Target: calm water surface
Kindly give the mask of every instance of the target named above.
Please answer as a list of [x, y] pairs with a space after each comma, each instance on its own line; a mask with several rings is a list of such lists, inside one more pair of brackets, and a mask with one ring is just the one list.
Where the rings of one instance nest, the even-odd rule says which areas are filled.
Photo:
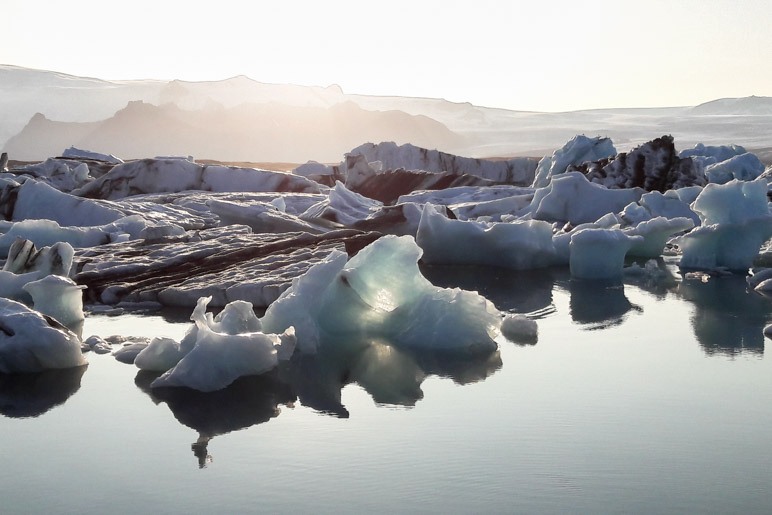
[[[188, 513], [192, 512], [363, 513], [772, 513], [772, 364], [765, 354], [764, 326], [772, 321], [772, 301], [747, 290], [742, 276], [683, 281], [676, 272], [669, 280], [632, 279], [616, 285], [570, 282], [566, 269], [519, 273], [501, 271], [426, 269], [425, 274], [436, 284], [480, 290], [505, 311], [528, 313], [539, 321], [538, 343], [519, 345], [500, 338], [500, 354], [471, 362], [403, 354], [375, 341], [366, 352], [345, 352], [304, 360], [269, 376], [242, 380], [223, 392], [205, 395], [178, 389], [153, 392], [147, 386], [152, 379], [108, 355], [90, 355], [87, 369], [23, 378], [0, 376], [2, 459], [0, 486], [2, 513]], [[156, 316], [90, 316], [83, 334], [181, 337], [189, 323]]]

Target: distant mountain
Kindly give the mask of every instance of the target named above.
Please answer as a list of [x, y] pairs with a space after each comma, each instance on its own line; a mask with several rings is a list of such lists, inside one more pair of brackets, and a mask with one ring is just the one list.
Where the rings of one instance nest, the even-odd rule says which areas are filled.
[[718, 100], [692, 107], [601, 109], [556, 113], [516, 111], [451, 102], [442, 99], [346, 94], [338, 86], [320, 87], [262, 83], [244, 76], [205, 82], [143, 80], [109, 81], [0, 64], [0, 146], [12, 159], [35, 160], [57, 154], [72, 145], [129, 159], [164, 154], [180, 154], [225, 161], [340, 161], [343, 153], [365, 142], [396, 141], [470, 157], [529, 155], [538, 157], [551, 152], [578, 134], [610, 137], [621, 152], [665, 134], [673, 135], [678, 150], [698, 144], [740, 144], [750, 149], [769, 147], [772, 140], [772, 97], [750, 97]]
[[52, 120], [72, 122], [85, 122], [102, 120], [111, 116], [130, 101], [137, 100], [154, 103], [159, 103], [161, 89], [167, 84], [163, 81], [127, 81], [113, 82], [92, 78], [78, 77], [56, 72], [36, 70], [0, 64], [0, 145], [23, 128], [37, 112]]
[[394, 141], [398, 143], [411, 143], [430, 148], [457, 148], [463, 145], [463, 138], [435, 120], [398, 111], [367, 111], [351, 102], [336, 104], [330, 107], [298, 107], [274, 103], [262, 104], [243, 104], [229, 108], [216, 106], [195, 110], [182, 110], [174, 104], [154, 105], [137, 101], [132, 102], [109, 118], [98, 122], [62, 122], [50, 120], [41, 114], [35, 115], [20, 133], [8, 140], [4, 148], [14, 159], [31, 160], [57, 155], [70, 146], [112, 153], [127, 159], [161, 155], [192, 155], [197, 158], [210, 158], [231, 161], [253, 161], [258, 155], [262, 161], [304, 162], [311, 159], [333, 162], [339, 161], [343, 154], [365, 141]]
[[749, 96], [749, 97], [719, 99], [701, 104], [692, 108], [692, 113], [700, 115], [772, 115], [772, 97]]

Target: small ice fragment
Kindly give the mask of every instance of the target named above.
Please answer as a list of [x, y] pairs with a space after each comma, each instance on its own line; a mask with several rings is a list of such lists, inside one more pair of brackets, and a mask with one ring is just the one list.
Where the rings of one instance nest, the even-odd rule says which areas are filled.
[[526, 316], [521, 314], [509, 314], [504, 317], [501, 326], [501, 333], [509, 340], [516, 343], [535, 343], [538, 339], [538, 326], [536, 321], [530, 319]]

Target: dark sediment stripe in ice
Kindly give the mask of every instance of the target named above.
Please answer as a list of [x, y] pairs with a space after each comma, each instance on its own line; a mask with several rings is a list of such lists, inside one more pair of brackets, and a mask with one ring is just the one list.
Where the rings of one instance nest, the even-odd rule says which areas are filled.
[[157, 240], [140, 240], [106, 245], [78, 251], [74, 260], [75, 280], [78, 284], [87, 286], [86, 295], [90, 300], [113, 304], [123, 301], [141, 301], [152, 300], [171, 305], [192, 307], [200, 295], [213, 295], [212, 306], [218, 306], [237, 299], [250, 301], [257, 307], [265, 306], [289, 286], [293, 278], [301, 275], [315, 263], [326, 257], [334, 248], [343, 249], [351, 256], [382, 234], [347, 229], [316, 235], [305, 233], [254, 234], [241, 225], [188, 233], [182, 237], [170, 237]]

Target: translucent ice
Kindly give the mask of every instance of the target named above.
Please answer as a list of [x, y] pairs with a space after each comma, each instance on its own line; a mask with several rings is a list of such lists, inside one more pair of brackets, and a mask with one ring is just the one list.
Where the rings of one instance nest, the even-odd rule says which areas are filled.
[[692, 208], [700, 217], [702, 225], [675, 240], [682, 252], [680, 267], [685, 268], [702, 268], [707, 269], [724, 267], [735, 270], [747, 270], [752, 264], [757, 255], [762, 244], [772, 237], [772, 216], [769, 210], [766, 181], [762, 178], [752, 181], [742, 181], [734, 180], [722, 185], [710, 184], [705, 187], [693, 203]]
[[577, 230], [570, 238], [570, 272], [572, 277], [583, 279], [614, 279], [622, 276], [625, 256], [633, 245], [643, 243], [643, 236], [631, 236], [618, 229], [606, 229], [589, 228]]
[[422, 350], [469, 352], [489, 352], [496, 349], [494, 338], [498, 332], [500, 321], [498, 312], [490, 302], [475, 292], [435, 287], [421, 275], [417, 264], [422, 252], [411, 236], [384, 236], [366, 247], [347, 262], [345, 254], [336, 251], [324, 262], [312, 268], [269, 307], [262, 321], [264, 331], [279, 332], [292, 325], [296, 328], [299, 349], [312, 353], [325, 335], [334, 344], [336, 336], [358, 336], [363, 342], [369, 339], [382, 339], [398, 347]]
[[652, 219], [640, 222], [625, 232], [632, 236], [638, 235], [642, 237], [641, 241], [634, 243], [628, 252], [628, 255], [640, 257], [654, 258], [661, 255], [668, 240], [676, 234], [693, 228], [694, 223], [690, 218], [680, 217], [669, 219], [662, 217], [657, 217]]

